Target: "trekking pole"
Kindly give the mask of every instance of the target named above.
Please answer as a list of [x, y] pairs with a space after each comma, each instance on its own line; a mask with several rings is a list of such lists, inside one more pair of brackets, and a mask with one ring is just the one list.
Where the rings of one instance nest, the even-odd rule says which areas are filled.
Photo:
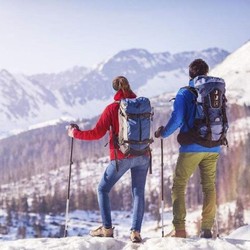
[[164, 213], [163, 215], [164, 205], [164, 181], [163, 166], [164, 165], [163, 162], [163, 140], [161, 137], [161, 214], [162, 230], [162, 237], [164, 237], [164, 219], [163, 217]]
[[70, 188], [71, 172], [71, 167], [73, 163], [72, 161], [73, 147], [73, 140], [74, 140], [72, 137], [71, 142], [71, 146], [70, 161], [69, 170], [68, 183], [67, 198], [66, 205], [65, 220], [65, 224], [64, 237], [67, 237], [68, 231], [68, 222], [69, 204], [70, 192]]
[[[70, 188], [71, 174], [71, 170], [73, 162], [72, 160], [73, 152], [73, 143], [74, 139], [72, 136], [71, 142], [70, 159], [69, 171], [68, 182], [67, 198], [66, 205], [65, 220], [65, 224], [64, 237], [67, 237], [68, 233], [68, 228], [69, 212], [69, 206], [70, 192]], [[78, 125], [74, 124], [69, 125], [74, 128], [79, 129]]]

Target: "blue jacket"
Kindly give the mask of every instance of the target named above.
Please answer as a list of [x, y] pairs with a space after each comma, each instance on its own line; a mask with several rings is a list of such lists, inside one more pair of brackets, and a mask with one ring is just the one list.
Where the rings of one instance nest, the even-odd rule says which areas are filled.
[[[186, 132], [190, 129], [189, 128], [193, 126], [195, 114], [195, 106], [194, 101], [193, 101], [195, 97], [193, 93], [187, 89], [185, 88], [181, 88], [178, 92], [175, 99], [173, 106], [174, 109], [168, 122], [164, 128], [161, 133], [161, 135], [163, 138], [167, 137], [173, 133], [173, 132], [179, 128], [180, 128], [180, 132]], [[220, 146], [218, 146], [210, 148], [202, 146], [198, 144], [191, 144], [187, 145], [181, 145], [179, 151], [182, 152], [214, 152], [219, 153], [220, 151]], [[189, 83], [189, 86], [193, 87], [193, 82], [192, 79]]]

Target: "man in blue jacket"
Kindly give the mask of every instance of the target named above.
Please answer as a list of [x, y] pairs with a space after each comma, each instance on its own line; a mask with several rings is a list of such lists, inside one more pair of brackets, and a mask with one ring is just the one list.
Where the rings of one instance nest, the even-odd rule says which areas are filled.
[[[212, 234], [211, 230], [213, 225], [216, 212], [216, 189], [215, 185], [217, 160], [218, 160], [220, 150], [220, 146], [210, 147], [205, 147], [195, 143], [190, 144], [180, 144], [179, 154], [174, 175], [172, 191], [173, 217], [173, 225], [175, 230], [171, 236], [186, 238], [185, 221], [186, 214], [185, 199], [185, 191], [187, 183], [189, 179], [199, 165], [203, 193], [204, 195], [202, 213], [201, 232], [200, 237], [207, 238], [212, 238]], [[194, 93], [187, 88], [181, 88], [177, 94], [174, 103], [174, 109], [170, 118], [165, 127], [163, 126], [159, 127], [155, 134], [156, 139], [160, 137], [165, 138], [171, 135], [176, 130], [180, 127], [180, 133], [189, 131], [189, 129], [193, 127], [195, 115], [195, 98]], [[193, 79], [198, 76], [208, 74], [209, 68], [206, 62], [201, 59], [195, 59], [189, 66], [189, 75], [190, 77], [189, 86], [194, 87]]]

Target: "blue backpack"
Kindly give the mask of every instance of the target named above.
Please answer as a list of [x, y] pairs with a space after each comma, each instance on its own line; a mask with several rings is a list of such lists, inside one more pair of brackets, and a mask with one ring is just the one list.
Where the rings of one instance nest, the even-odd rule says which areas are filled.
[[151, 137], [151, 125], [153, 113], [149, 98], [143, 97], [137, 97], [139, 98], [127, 99], [122, 99], [120, 102], [118, 117], [119, 121], [119, 125], [118, 144], [120, 151], [126, 155], [142, 155], [149, 151], [150, 153], [150, 144], [154, 141]]
[[227, 100], [225, 96], [225, 83], [223, 79], [215, 77], [205, 76], [197, 76], [194, 80], [194, 87], [184, 87], [190, 90], [194, 95], [194, 102], [196, 106], [194, 123], [192, 128], [190, 128], [188, 132], [180, 133], [177, 138], [180, 144], [189, 144], [196, 143], [209, 148], [221, 145], [228, 145], [226, 137], [227, 132], [228, 128], [228, 123], [226, 111], [226, 104]]

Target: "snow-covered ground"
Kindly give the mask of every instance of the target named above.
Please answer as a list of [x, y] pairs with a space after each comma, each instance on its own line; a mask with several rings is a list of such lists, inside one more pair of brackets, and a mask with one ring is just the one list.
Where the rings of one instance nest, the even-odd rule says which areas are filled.
[[[129, 239], [129, 234], [131, 217], [131, 213], [127, 212], [116, 211], [112, 212], [113, 220], [113, 225], [115, 228], [115, 233], [114, 238], [93, 238], [88, 235], [88, 231], [100, 225], [100, 216], [98, 212], [93, 213], [81, 211], [76, 211], [70, 214], [70, 221], [68, 230], [69, 236], [65, 238], [34, 238], [14, 240], [8, 240], [3, 238], [0, 242], [0, 250], [7, 250], [85, 250], [132, 250], [136, 249], [143, 250], [183, 249], [189, 250], [204, 249], [225, 249], [229, 250], [238, 249], [250, 249], [250, 228], [249, 221], [246, 221], [248, 225], [239, 228], [226, 237], [208, 240], [198, 238], [194, 223], [199, 217], [200, 211], [188, 212], [187, 218], [188, 232], [189, 237], [186, 239], [166, 237], [162, 238], [162, 231], [161, 227], [158, 227], [157, 222], [150, 217], [149, 214], [145, 214], [145, 218], [143, 223], [142, 232], [143, 242], [140, 244], [131, 243]], [[172, 228], [171, 224], [172, 216], [172, 212], [167, 210], [164, 214], [164, 234], [170, 232]], [[62, 220], [65, 218], [59, 216], [55, 220]], [[249, 220], [249, 212], [247, 212], [246, 217]], [[80, 236], [79, 234], [79, 229], [82, 229]], [[47, 220], [52, 218], [47, 217]]]
[[[163, 238], [157, 237], [149, 238], [145, 238], [142, 244], [137, 244], [117, 238], [93, 238], [89, 236], [82, 237], [71, 237], [59, 239], [47, 239], [49, 238], [39, 239], [19, 240], [14, 242], [10, 242], [0, 243], [1, 250], [45, 250], [49, 249], [58, 250], [123, 250], [132, 250], [136, 249], [141, 250], [161, 250], [166, 249], [177, 250], [183, 249], [188, 250], [207, 249], [211, 250], [213, 249], [220, 250], [225, 249], [230, 250], [241, 249], [250, 249], [250, 241], [243, 241], [231, 240], [229, 241], [221, 239], [212, 240], [200, 239], [193, 239]], [[249, 227], [241, 228], [245, 232], [249, 231]], [[248, 232], [248, 238], [250, 235]]]

